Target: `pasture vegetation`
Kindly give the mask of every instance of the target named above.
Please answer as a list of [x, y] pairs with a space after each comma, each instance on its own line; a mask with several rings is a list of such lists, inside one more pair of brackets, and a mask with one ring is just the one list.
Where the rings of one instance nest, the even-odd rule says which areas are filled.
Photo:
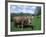
[[[37, 16], [34, 16], [33, 20], [32, 18], [32, 24], [34, 32], [36, 30], [41, 30], [41, 17]], [[11, 29], [12, 33], [14, 31], [32, 31], [31, 27], [29, 27], [23, 28], [23, 30], [19, 28], [14, 27], [14, 24], [15, 23], [11, 22]]]

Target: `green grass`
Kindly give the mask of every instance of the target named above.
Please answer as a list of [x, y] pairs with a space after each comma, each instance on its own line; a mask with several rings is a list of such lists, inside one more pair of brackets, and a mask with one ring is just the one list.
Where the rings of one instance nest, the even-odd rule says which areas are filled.
[[35, 16], [32, 21], [32, 25], [34, 26], [34, 30], [40, 30], [41, 28], [41, 18], [39, 18], [36, 16]]
[[[32, 24], [34, 29], [32, 30], [40, 30], [41, 28], [41, 21], [40, 16], [38, 19], [38, 16], [34, 16], [33, 21], [32, 19]], [[11, 22], [11, 31], [32, 31], [31, 27], [27, 28], [24, 28], [23, 30], [19, 28], [14, 27], [14, 24], [15, 23]]]
[[21, 29], [19, 28], [17, 28], [15, 27], [13, 21], [11, 24], [11, 31], [26, 31], [30, 31], [33, 30], [29, 27], [30, 28], [23, 28], [24, 29], [22, 30], [22, 27]]

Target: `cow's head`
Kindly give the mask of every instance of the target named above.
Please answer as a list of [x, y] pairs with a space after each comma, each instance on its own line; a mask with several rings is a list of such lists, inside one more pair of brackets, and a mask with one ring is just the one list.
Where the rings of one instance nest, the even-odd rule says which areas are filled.
[[28, 24], [31, 24], [32, 22], [33, 16], [27, 16], [28, 20]]

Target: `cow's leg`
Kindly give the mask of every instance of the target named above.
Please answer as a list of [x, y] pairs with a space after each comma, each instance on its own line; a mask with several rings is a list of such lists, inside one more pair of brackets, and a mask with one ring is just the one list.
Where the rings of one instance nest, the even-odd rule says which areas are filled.
[[22, 26], [21, 30], [23, 30], [23, 21], [21, 25]]
[[19, 31], [20, 29], [21, 31], [21, 22], [17, 24], [19, 25], [17, 26]]
[[19, 29], [22, 30], [22, 25], [19, 25]]
[[14, 27], [16, 27], [16, 23], [14, 21]]
[[20, 25], [17, 25], [18, 29], [19, 31], [20, 29]]
[[32, 28], [33, 31], [33, 25], [29, 26]]

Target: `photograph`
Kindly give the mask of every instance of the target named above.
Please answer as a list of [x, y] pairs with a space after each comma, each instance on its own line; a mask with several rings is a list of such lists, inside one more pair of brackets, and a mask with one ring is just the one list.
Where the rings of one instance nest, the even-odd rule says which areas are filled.
[[24, 3], [20, 2], [22, 3], [16, 2], [8, 2], [8, 35], [12, 35], [21, 34], [28, 34], [39, 33], [43, 33], [43, 23], [44, 25], [43, 21], [44, 17], [43, 19], [44, 15], [43, 17], [44, 14], [43, 12], [44, 12], [43, 8], [43, 4], [38, 4], [34, 3], [36, 4], [30, 3]]
[[[41, 7], [40, 6], [36, 6], [24, 5], [10, 5], [10, 9], [11, 21], [10, 19], [11, 23], [11, 31], [26, 31], [37, 30], [41, 30]], [[34, 28], [33, 29], [33, 27], [34, 27]]]

